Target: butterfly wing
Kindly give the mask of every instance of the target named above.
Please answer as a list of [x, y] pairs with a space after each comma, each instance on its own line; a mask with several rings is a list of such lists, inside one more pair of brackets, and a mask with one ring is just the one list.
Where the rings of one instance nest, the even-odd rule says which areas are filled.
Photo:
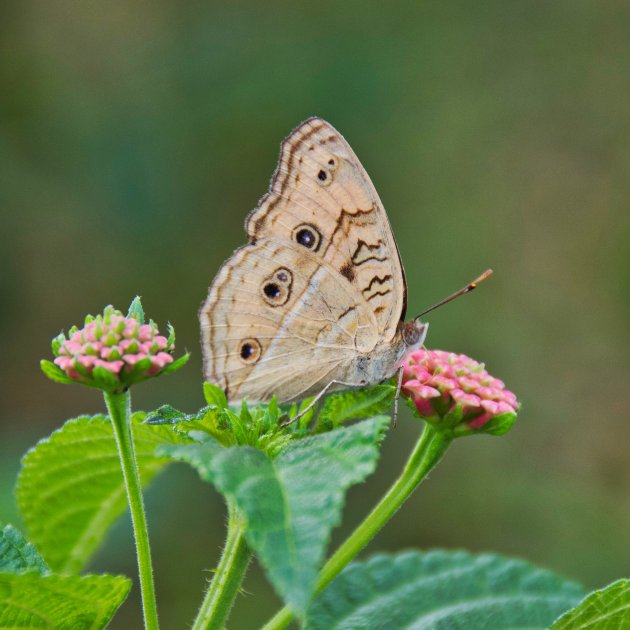
[[250, 243], [267, 236], [294, 243], [312, 252], [331, 266], [349, 286], [358, 290], [368, 303], [375, 316], [378, 335], [383, 342], [392, 341], [399, 323], [404, 318], [406, 306], [406, 286], [403, 267], [387, 216], [370, 178], [347, 142], [330, 124], [321, 119], [312, 118], [299, 125], [282, 143], [279, 163], [270, 185], [270, 189], [247, 219], [246, 228]]
[[357, 379], [356, 385], [361, 384], [357, 375], [349, 369], [357, 352], [370, 350], [378, 341], [377, 320], [368, 302], [332, 267], [312, 252], [294, 243], [268, 238], [263, 238], [241, 248], [224, 264], [210, 289], [208, 297], [200, 312], [205, 378], [224, 388], [230, 400], [239, 400], [245, 397], [252, 401], [265, 401], [275, 393], [281, 401], [298, 400], [315, 393], [332, 380]]

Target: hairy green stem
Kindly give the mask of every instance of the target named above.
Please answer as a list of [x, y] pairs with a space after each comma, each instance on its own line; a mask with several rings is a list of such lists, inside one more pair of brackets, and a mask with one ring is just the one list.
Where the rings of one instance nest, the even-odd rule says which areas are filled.
[[226, 543], [218, 566], [204, 598], [198, 614], [191, 630], [220, 630], [224, 625], [228, 617], [243, 580], [252, 555], [244, 539], [245, 525], [242, 517], [234, 506], [228, 505], [229, 516]]
[[[371, 540], [408, 498], [442, 457], [453, 439], [451, 434], [435, 430], [430, 424], [426, 424], [424, 429], [401, 474], [378, 504], [364, 520], [337, 550], [320, 571], [315, 588], [315, 594], [320, 593]], [[264, 626], [262, 630], [282, 630], [293, 620], [294, 616], [289, 607], [285, 606]]]
[[123, 393], [116, 393], [104, 392], [105, 401], [112, 422], [125, 484], [132, 522], [136, 547], [143, 611], [144, 623], [146, 630], [155, 630], [159, 628], [151, 557], [146, 517], [144, 507], [140, 479], [135, 454], [131, 430], [130, 395], [128, 391]]

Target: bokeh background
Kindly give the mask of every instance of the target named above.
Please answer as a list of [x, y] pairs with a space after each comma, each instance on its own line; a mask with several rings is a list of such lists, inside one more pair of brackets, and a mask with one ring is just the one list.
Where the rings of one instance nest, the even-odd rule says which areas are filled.
[[[524, 557], [595, 587], [628, 574], [630, 514], [629, 330], [630, 300], [630, 9], [622, 0], [435, 2], [200, 3], [159, 0], [88, 2], [22, 0], [2, 4], [0, 19], [0, 180], [1, 236], [0, 521], [19, 523], [12, 490], [22, 452], [73, 416], [104, 409], [96, 392], [49, 383], [37, 369], [53, 335], [110, 303], [124, 309], [137, 292], [154, 320], [175, 323], [180, 347], [192, 350], [191, 364], [176, 375], [135, 389], [135, 407], [149, 409], [167, 401], [189, 412], [202, 406], [197, 310], [218, 267], [244, 239], [243, 219], [267, 188], [282, 138], [306, 116], [323, 115], [345, 135], [370, 173], [388, 212], [407, 270], [412, 315], [492, 266], [496, 275], [475, 293], [432, 314], [429, 346], [469, 353], [506, 381], [524, 403], [519, 422], [507, 437], [461, 440], [430, 479], [372, 544], [368, 551], [439, 547], [491, 550]], [[225, 518], [221, 498], [184, 465], [176, 465], [155, 482], [147, 496], [163, 628], [184, 628], [194, 616], [209, 571], [217, 562]], [[398, 471], [419, 428], [408, 414], [387, 437], [377, 474], [352, 492], [335, 543], [356, 524]], [[256, 628], [277, 608], [278, 600], [254, 564], [229, 627]], [[116, 527], [89, 569], [137, 575], [126, 517]], [[110, 627], [140, 627], [137, 589]]]

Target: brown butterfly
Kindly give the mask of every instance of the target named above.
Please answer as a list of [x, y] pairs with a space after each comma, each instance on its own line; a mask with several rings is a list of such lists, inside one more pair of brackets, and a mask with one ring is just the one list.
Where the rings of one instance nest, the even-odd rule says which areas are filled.
[[[297, 127], [282, 143], [279, 162], [268, 191], [246, 220], [248, 244], [237, 250], [218, 272], [200, 312], [205, 379], [221, 385], [230, 401], [247, 400], [262, 403], [275, 395], [280, 402], [297, 401], [326, 391], [379, 383], [395, 374], [404, 355], [423, 344], [428, 325], [416, 319], [404, 323], [407, 290], [402, 262], [385, 210], [367, 173], [345, 139], [327, 121], [313, 117]], [[475, 287], [473, 282], [457, 294]]]

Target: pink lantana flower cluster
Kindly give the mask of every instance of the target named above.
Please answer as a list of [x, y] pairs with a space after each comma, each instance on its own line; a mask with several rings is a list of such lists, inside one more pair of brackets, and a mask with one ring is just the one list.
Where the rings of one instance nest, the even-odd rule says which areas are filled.
[[125, 317], [122, 313], [111, 306], [105, 308], [103, 314], [95, 317], [87, 315], [83, 329], [70, 328], [67, 339], [63, 333], [53, 339], [52, 348], [55, 356], [54, 363], [42, 362], [42, 368], [48, 377], [61, 382], [74, 382], [114, 392], [123, 391], [133, 384], [178, 368], [187, 359], [187, 355], [175, 362], [173, 357], [175, 333], [169, 324], [169, 338], [160, 334], [156, 324], [152, 321], [148, 324], [144, 324], [144, 314], [137, 298], [132, 304], [129, 315]]
[[403, 393], [407, 396], [420, 417], [434, 424], [452, 429], [457, 436], [477, 431], [495, 434], [502, 434], [508, 431], [514, 422], [520, 405], [514, 393], [506, 389], [504, 383], [487, 372], [484, 366], [465, 355], [438, 350], [420, 349], [409, 354], [403, 362]]

